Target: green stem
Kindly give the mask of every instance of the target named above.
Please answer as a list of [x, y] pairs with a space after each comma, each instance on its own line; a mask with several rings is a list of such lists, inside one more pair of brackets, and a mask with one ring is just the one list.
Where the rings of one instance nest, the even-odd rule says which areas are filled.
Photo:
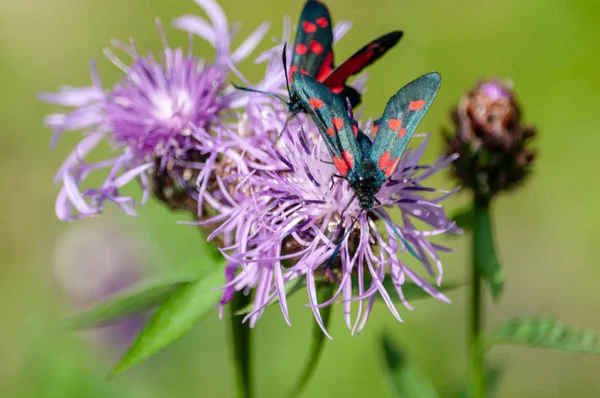
[[[324, 333], [315, 319], [313, 325], [312, 340], [308, 358], [305, 366], [297, 382], [288, 392], [286, 397], [293, 398], [300, 396], [317, 368], [323, 349], [326, 338]], [[332, 298], [335, 291], [335, 286], [329, 283], [322, 286], [317, 294], [319, 302], [324, 302]], [[320, 309], [323, 324], [327, 329], [331, 317], [332, 305]]]
[[230, 335], [232, 347], [231, 353], [235, 379], [235, 398], [251, 398], [253, 395], [252, 390], [251, 365], [251, 358], [250, 329], [247, 323], [242, 323], [242, 317], [233, 315], [239, 310], [245, 307], [250, 301], [250, 297], [244, 295], [240, 292], [237, 292], [230, 303]]
[[[486, 381], [484, 359], [480, 343], [480, 339], [482, 331], [483, 315], [483, 307], [482, 284], [481, 266], [477, 262], [476, 250], [478, 229], [479, 223], [475, 222], [472, 237], [472, 247], [471, 292], [469, 304], [470, 315], [469, 342], [470, 365], [472, 385], [472, 398], [484, 398], [486, 395]], [[489, 202], [474, 200], [473, 209], [475, 219], [481, 215], [489, 212]]]

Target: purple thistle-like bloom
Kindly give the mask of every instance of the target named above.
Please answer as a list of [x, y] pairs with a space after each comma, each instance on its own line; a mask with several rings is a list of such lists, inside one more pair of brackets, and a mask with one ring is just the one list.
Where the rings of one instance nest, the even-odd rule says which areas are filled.
[[[226, 18], [220, 6], [212, 0], [196, 0], [211, 19], [211, 24], [199, 17], [184, 16], [174, 22], [176, 27], [188, 26], [193, 18], [197, 29], [193, 31], [211, 43], [217, 49], [214, 65], [208, 65], [204, 60], [193, 55], [190, 47], [187, 53], [182, 48], [170, 49], [159, 23], [164, 49], [160, 62], [151, 55], [140, 55], [132, 39], [128, 45], [116, 41], [115, 45], [133, 60], [129, 66], [109, 50], [104, 50], [107, 57], [125, 73], [123, 80], [108, 91], [103, 88], [93, 62], [91, 66], [92, 86], [80, 88], [65, 87], [58, 93], [39, 95], [43, 101], [74, 108], [72, 112], [49, 115], [45, 120], [45, 125], [53, 129], [52, 147], [64, 132], [83, 129], [85, 136], [58, 171], [55, 181], [63, 183], [55, 205], [58, 218], [65, 220], [89, 216], [101, 212], [105, 201], [112, 201], [128, 214], [134, 214], [135, 199], [119, 194], [120, 188], [137, 178], [143, 187], [142, 204], [148, 198], [149, 170], [155, 174], [178, 167], [199, 170], [213, 168], [204, 161], [213, 160], [209, 150], [218, 144], [218, 132], [222, 123], [220, 118], [240, 94], [226, 87], [226, 79], [230, 68], [247, 57], [260, 41], [268, 28], [267, 24], [262, 25], [244, 41], [236, 51], [231, 51], [231, 32]], [[117, 152], [112, 158], [93, 163], [86, 162], [84, 158], [104, 140]], [[107, 175], [100, 187], [83, 189], [82, 185], [91, 172], [107, 168]]]
[[[252, 95], [238, 129], [242, 134], [232, 136], [241, 155], [234, 162], [236, 166], [223, 173], [217, 173], [217, 189], [204, 195], [219, 212], [215, 217], [204, 220], [200, 224], [218, 223], [209, 239], [224, 235], [223, 253], [229, 262], [226, 272], [227, 281], [221, 305], [225, 304], [235, 292], [255, 289], [253, 310], [246, 318], [253, 327], [268, 304], [277, 298], [286, 321], [290, 323], [285, 288], [303, 278], [308, 288], [309, 303], [318, 322], [322, 324], [319, 309], [339, 301], [343, 303], [346, 323], [356, 333], [363, 329], [377, 295], [381, 295], [396, 318], [402, 320], [390, 297], [397, 294], [408, 309], [413, 309], [402, 295], [402, 286], [406, 280], [412, 281], [431, 295], [443, 301], [450, 301], [403, 261], [410, 256], [397, 243], [393, 231], [385, 224], [385, 233], [380, 232], [375, 219], [364, 212], [340, 246], [339, 260], [328, 272], [322, 268], [332, 254], [344, 228], [348, 228], [361, 211], [356, 201], [344, 212], [354, 193], [344, 180], [332, 178], [337, 172], [314, 124], [303, 114], [290, 121], [283, 136], [273, 145], [274, 138], [285, 122], [287, 110], [283, 105]], [[425, 179], [445, 168], [455, 157], [441, 158], [429, 167], [419, 163], [427, 144], [426, 139], [415, 151], [405, 153], [395, 174], [376, 196], [383, 206], [377, 209], [390, 220], [387, 209], [398, 208], [402, 215], [402, 225], [396, 226], [421, 257], [428, 274], [437, 276], [437, 284], [441, 284], [442, 266], [439, 253], [449, 249], [431, 242], [429, 238], [441, 234], [462, 232], [446, 216], [440, 202], [457, 190], [446, 192], [425, 185]], [[317, 302], [317, 283], [323, 281], [340, 284], [332, 300], [322, 303]], [[392, 278], [396, 292], [388, 292], [383, 285], [384, 278]], [[358, 311], [353, 321], [351, 314], [352, 301], [358, 301]], [[424, 229], [417, 227], [415, 221], [428, 226]], [[227, 156], [223, 156], [222, 162], [227, 162]]]

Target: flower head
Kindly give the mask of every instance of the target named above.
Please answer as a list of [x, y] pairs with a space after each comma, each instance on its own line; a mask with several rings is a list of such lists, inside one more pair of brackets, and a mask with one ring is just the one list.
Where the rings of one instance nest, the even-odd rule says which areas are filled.
[[[263, 97], [259, 103], [248, 102], [243, 131], [257, 133], [232, 136], [237, 141], [240, 157], [226, 175], [217, 175], [216, 191], [206, 193], [220, 213], [202, 224], [218, 223], [210, 237], [225, 236], [222, 251], [229, 262], [226, 273], [227, 283], [222, 302], [226, 303], [234, 291], [255, 289], [253, 310], [247, 317], [253, 326], [270, 302], [277, 299], [287, 322], [290, 322], [286, 298], [286, 287], [302, 279], [307, 284], [309, 301], [317, 320], [321, 322], [319, 309], [338, 301], [343, 302], [347, 325], [357, 332], [363, 328], [377, 296], [381, 295], [394, 315], [401, 319], [391, 297], [398, 295], [408, 309], [412, 307], [402, 296], [402, 286], [407, 279], [420, 286], [433, 296], [444, 301], [449, 301], [407, 264], [403, 247], [397, 243], [394, 233], [387, 223], [379, 223], [375, 214], [362, 212], [356, 200], [349, 206], [354, 193], [345, 180], [333, 178], [337, 172], [314, 124], [303, 114], [289, 121], [286, 130], [275, 146], [267, 133], [276, 134], [285, 120], [287, 109], [279, 103], [266, 104]], [[427, 178], [448, 165], [456, 157], [441, 158], [431, 166], [420, 164], [427, 142], [426, 138], [417, 149], [404, 155], [396, 172], [376, 196], [382, 205], [376, 210], [393, 223], [387, 211], [394, 208], [400, 210], [403, 222], [396, 226], [421, 257], [426, 270], [441, 283], [442, 269], [439, 252], [447, 249], [429, 241], [433, 235], [461, 232], [445, 215], [440, 202], [454, 192], [441, 191], [425, 184]], [[319, 283], [337, 283], [337, 291], [331, 300], [320, 304], [316, 300]], [[339, 242], [339, 257], [330, 268], [324, 267]], [[396, 292], [389, 292], [384, 286], [385, 278], [391, 278]], [[358, 316], [352, 321], [351, 308], [353, 301], [358, 301]]]
[[[54, 130], [52, 146], [64, 132], [83, 129], [85, 136], [58, 171], [56, 180], [63, 183], [55, 208], [60, 219], [70, 219], [92, 215], [100, 212], [106, 200], [114, 202], [128, 214], [134, 214], [135, 199], [119, 194], [119, 189], [136, 178], [140, 181], [144, 191], [142, 202], [147, 199], [149, 177], [167, 173], [170, 179], [187, 188], [182, 174], [186, 170], [195, 170], [196, 176], [205, 166], [205, 160], [211, 156], [205, 151], [218, 143], [213, 141], [222, 123], [222, 116], [239, 94], [226, 87], [226, 77], [231, 66], [247, 57], [264, 35], [269, 25], [263, 24], [232, 54], [230, 30], [222, 9], [212, 0], [197, 0], [211, 19], [212, 25], [199, 17], [183, 17], [175, 21], [175, 26], [190, 25], [189, 20], [195, 18], [196, 28], [193, 32], [208, 40], [216, 49], [216, 57], [213, 66], [191, 52], [191, 32], [189, 51], [169, 47], [160, 25], [159, 30], [165, 46], [160, 60], [156, 60], [153, 55], [140, 55], [133, 40], [127, 45], [116, 41], [116, 46], [133, 60], [129, 63], [124, 62], [110, 50], [105, 50], [105, 55], [124, 72], [124, 78], [110, 89], [103, 89], [93, 62], [91, 68], [93, 86], [81, 88], [65, 87], [58, 93], [40, 95], [41, 99], [47, 102], [76, 108], [71, 112], [54, 114], [47, 117], [44, 124]], [[89, 163], [83, 159], [102, 142], [107, 142], [117, 154], [101, 162]], [[81, 189], [86, 176], [100, 169], [109, 170], [101, 187]]]
[[479, 199], [487, 200], [500, 191], [511, 189], [523, 181], [529, 175], [535, 156], [534, 151], [528, 147], [530, 139], [535, 135], [535, 128], [523, 123], [519, 106], [515, 98], [512, 87], [508, 83], [497, 80], [491, 80], [478, 83], [475, 88], [462, 97], [457, 108], [452, 113], [452, 118], [455, 125], [455, 133], [446, 132], [446, 153], [457, 153], [461, 155], [454, 164], [454, 173], [462, 183], [473, 190]]

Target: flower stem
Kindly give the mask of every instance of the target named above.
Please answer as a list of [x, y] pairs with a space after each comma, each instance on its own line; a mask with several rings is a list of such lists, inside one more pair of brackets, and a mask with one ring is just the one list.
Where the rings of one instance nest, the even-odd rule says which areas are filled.
[[251, 358], [250, 329], [247, 323], [242, 323], [241, 317], [234, 315], [238, 310], [245, 307], [250, 301], [250, 297], [245, 295], [241, 292], [237, 292], [230, 303], [230, 323], [231, 353], [235, 379], [235, 398], [251, 398], [253, 395], [252, 390], [251, 365]]
[[[477, 261], [476, 251], [478, 228], [478, 222], [474, 222], [474, 228], [472, 236], [472, 260], [471, 281], [470, 285], [471, 289], [471, 293], [469, 303], [470, 316], [469, 339], [469, 348], [470, 366], [472, 385], [472, 398], [484, 398], [486, 395], [486, 379], [483, 352], [480, 343], [480, 338], [482, 330], [483, 314], [482, 279], [480, 264]], [[483, 201], [475, 199], [473, 205], [473, 217], [476, 219], [482, 215], [486, 216], [489, 211], [489, 201]]]

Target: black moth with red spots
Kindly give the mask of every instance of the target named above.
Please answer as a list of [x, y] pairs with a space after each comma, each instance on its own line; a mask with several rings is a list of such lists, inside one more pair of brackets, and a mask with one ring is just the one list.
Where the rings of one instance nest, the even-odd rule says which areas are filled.
[[[373, 141], [359, 129], [357, 122], [349, 117], [347, 108], [343, 101], [326, 86], [309, 76], [296, 72], [293, 77], [293, 91], [297, 94], [299, 101], [313, 119], [333, 159], [334, 164], [342, 178], [346, 179], [355, 194], [351, 202], [357, 198], [362, 211], [372, 211], [379, 215], [375, 205], [380, 203], [375, 196], [381, 188], [393, 175], [408, 144], [419, 123], [431, 105], [439, 89], [441, 82], [440, 74], [433, 72], [422, 76], [402, 87], [388, 102], [381, 118], [373, 126]], [[402, 237], [398, 230], [392, 226], [395, 233], [407, 248], [415, 257], [420, 258]]]
[[[332, 23], [330, 13], [324, 4], [315, 0], [310, 0], [305, 3], [299, 22], [293, 49], [293, 54], [289, 71], [289, 83], [293, 83], [293, 76], [295, 72], [310, 76], [323, 83], [345, 102], [347, 97], [353, 108], [361, 103], [361, 94], [346, 84], [349, 78], [359, 73], [365, 68], [380, 58], [390, 49], [397, 44], [403, 34], [401, 31], [393, 31], [378, 38], [369, 43], [336, 68], [334, 64]], [[294, 114], [306, 111], [293, 88], [288, 88], [289, 101], [285, 101], [291, 113]], [[284, 48], [284, 68], [288, 68]], [[248, 88], [236, 86], [240, 90], [255, 91]]]

